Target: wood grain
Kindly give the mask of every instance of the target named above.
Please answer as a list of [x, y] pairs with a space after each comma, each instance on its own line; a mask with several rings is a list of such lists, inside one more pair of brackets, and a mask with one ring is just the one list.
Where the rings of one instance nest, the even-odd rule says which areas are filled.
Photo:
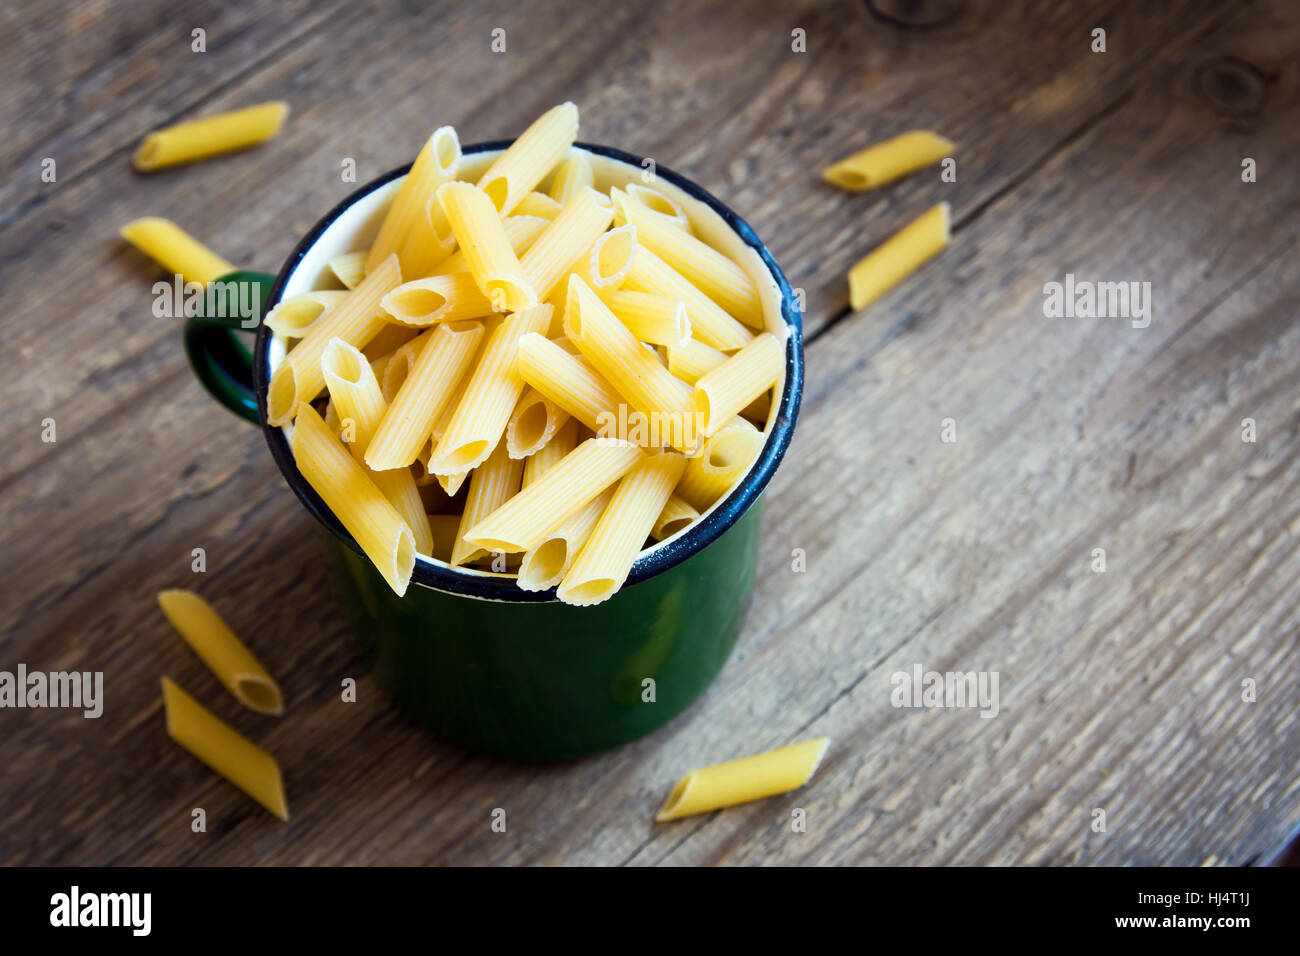
[[[123, 20], [90, 3], [6, 11], [5, 156], [21, 173], [1, 189], [0, 280], [7, 365], [0, 473], [0, 572], [5, 582], [0, 667], [105, 670], [107, 706], [97, 722], [54, 710], [1, 712], [0, 861], [12, 863], [1243, 863], [1270, 849], [1300, 821], [1298, 485], [1297, 60], [1300, 20], [1287, 4], [713, 3], [619, 4], [578, 17], [558, 5], [211, 6], [180, 20], [141, 3]], [[507, 135], [565, 97], [582, 106], [584, 138], [640, 152], [699, 181], [750, 220], [808, 299], [808, 385], [796, 442], [769, 495], [759, 585], [739, 649], [708, 696], [659, 734], [599, 757], [557, 766], [523, 766], [464, 753], [433, 740], [393, 710], [363, 677], [357, 704], [340, 702], [340, 681], [362, 676], [328, 590], [314, 525], [281, 481], [258, 435], [210, 401], [189, 375], [175, 322], [149, 315], [151, 267], [114, 239], [120, 223], [143, 213], [172, 216], [233, 261], [270, 270], [318, 216], [349, 191], [340, 161], [354, 158], [362, 181], [408, 159], [423, 130], [452, 121], [466, 143]], [[825, 732], [835, 744], [812, 786], [793, 795], [661, 827], [649, 822], [666, 789], [687, 768]], [[156, 682], [166, 672], [280, 757], [294, 820], [282, 826], [173, 746], [164, 735]], [[164, 586], [193, 586], [213, 600], [283, 682], [289, 713], [277, 722], [241, 712], [167, 628], [152, 599]], [[126, 162], [140, 133], [164, 121], [279, 96], [294, 104], [285, 134], [260, 149], [159, 176], [136, 176]], [[843, 270], [896, 227], [940, 198], [954, 204], [955, 243], [922, 273], [861, 314], [848, 313]], [[960, 142], [955, 184], [927, 171], [880, 192], [850, 197], [819, 184], [817, 170], [855, 148], [912, 127], [931, 127]], [[1001, 714], [892, 708], [889, 675], [918, 663], [931, 670], [998, 670]], [[1042, 286], [1069, 273], [1098, 280], [1152, 282], [1153, 323], [1043, 317]], [[188, 53], [192, 26], [208, 29], [208, 58]], [[38, 182], [43, 155], [59, 157], [59, 182]], [[490, 53], [492, 28], [507, 29], [508, 54]], [[193, 547], [207, 549], [207, 574], [189, 572]], [[57, 419], [58, 442], [39, 442], [43, 417]], [[194, 806], [208, 811], [208, 833], [189, 831]], [[1092, 27], [1107, 29], [1107, 53], [1090, 52]], [[807, 810], [808, 832], [790, 832], [791, 808]], [[1259, 182], [1240, 181], [1243, 157], [1257, 160]], [[488, 829], [494, 807], [507, 809], [507, 833]], [[806, 549], [808, 573], [791, 572], [791, 549]], [[806, 30], [809, 53], [790, 51], [792, 29]], [[939, 440], [944, 417], [956, 419], [957, 442]], [[1107, 550], [1105, 574], [1089, 569], [1094, 547]], [[1240, 441], [1245, 417], [1257, 421], [1258, 442]], [[1256, 703], [1240, 700], [1246, 677], [1258, 682]], [[1107, 810], [1107, 832], [1090, 830], [1095, 808]]]

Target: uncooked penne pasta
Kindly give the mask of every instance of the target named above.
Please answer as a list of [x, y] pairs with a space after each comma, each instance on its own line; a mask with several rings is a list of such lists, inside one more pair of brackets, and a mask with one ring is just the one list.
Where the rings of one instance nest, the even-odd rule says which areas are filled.
[[523, 310], [538, 304], [538, 296], [526, 278], [519, 261], [506, 235], [500, 218], [490, 199], [479, 189], [464, 182], [449, 182], [440, 187], [437, 195], [476, 283], [495, 311], [504, 312]]
[[348, 289], [354, 289], [365, 276], [365, 261], [367, 253], [365, 249], [336, 256], [328, 261], [328, 268], [341, 283]]
[[[536, 216], [513, 215], [502, 220], [502, 227], [516, 256], [522, 256], [545, 228], [549, 225], [550, 220]], [[432, 270], [432, 275], [448, 275], [459, 272], [466, 273], [470, 272], [468, 262], [463, 251], [458, 250]]]
[[[341, 436], [357, 460], [364, 464], [364, 457], [374, 434], [387, 411], [387, 405], [369, 364], [359, 350], [337, 339], [328, 345], [322, 357], [322, 367], [333, 403], [338, 408]], [[422, 499], [409, 468], [369, 473], [371, 479], [402, 517], [412, 532], [416, 551], [425, 554], [432, 553], [433, 543]]]
[[385, 401], [390, 402], [395, 398], [410, 372], [421, 349], [428, 340], [427, 331], [420, 333], [389, 354], [387, 361], [384, 365], [382, 377], [377, 374], [375, 379], [381, 383], [381, 392]]
[[602, 298], [607, 298], [619, 290], [630, 271], [637, 249], [636, 229], [629, 226], [622, 226], [605, 232], [590, 248], [571, 264], [568, 272], [552, 292], [550, 300], [556, 307], [558, 317], [562, 318], [567, 305], [567, 294], [570, 275], [577, 274]]
[[525, 385], [516, 368], [519, 338], [526, 334], [545, 330], [550, 325], [552, 306], [543, 305], [510, 314], [484, 345], [482, 357], [467, 379], [465, 391], [435, 448], [429, 464], [430, 470], [438, 474], [456, 474], [476, 467], [484, 461], [501, 438]]
[[700, 518], [700, 512], [677, 494], [670, 496], [651, 529], [651, 537], [658, 541], [671, 537], [688, 527]]
[[947, 246], [950, 238], [950, 205], [945, 202], [937, 205], [909, 224], [849, 269], [850, 303], [854, 310], [862, 309], [878, 298]]
[[650, 249], [640, 243], [623, 287], [630, 290], [664, 295], [685, 302], [694, 336], [708, 344], [725, 352], [736, 351], [754, 338], [752, 332], [729, 314]]
[[578, 606], [590, 606], [607, 600], [622, 586], [664, 506], [683, 473], [686, 458], [674, 452], [658, 452], [643, 458], [622, 478], [611, 499], [558, 588], [557, 597], [563, 602]]
[[677, 346], [669, 346], [667, 350], [668, 369], [671, 373], [689, 384], [693, 385], [705, 374], [723, 364], [727, 358], [726, 354], [703, 343], [693, 338]]
[[382, 306], [396, 322], [415, 327], [422, 327], [441, 322], [452, 322], [487, 317], [493, 313], [492, 305], [480, 290], [472, 275], [466, 271], [445, 275], [436, 275], [407, 282], [391, 291], [383, 301]]
[[463, 565], [487, 553], [465, 541], [464, 533], [505, 503], [520, 490], [524, 465], [523, 460], [510, 457], [504, 442], [498, 442], [497, 446], [482, 465], [474, 469], [470, 477], [470, 485], [450, 560], [451, 565]]
[[547, 535], [538, 545], [524, 553], [518, 572], [518, 585], [522, 590], [541, 591], [559, 585], [572, 565], [613, 496], [615, 490], [609, 487], [581, 510]]
[[589, 154], [584, 150], [573, 147], [558, 165], [549, 190], [549, 195], [562, 207], [585, 189], [590, 188], [594, 185], [594, 177]]
[[333, 290], [329, 291], [310, 291], [298, 294], [280, 302], [265, 316], [264, 323], [273, 332], [287, 338], [300, 338], [304, 336], [313, 322], [320, 318], [322, 314], [340, 303], [347, 295], [346, 291]]
[[583, 358], [573, 355], [564, 348], [536, 333], [520, 339], [516, 369], [526, 383], [594, 431], [600, 430], [600, 415], [615, 411], [621, 400], [617, 391]]
[[700, 377], [695, 383], [692, 408], [702, 417], [704, 434], [711, 437], [743, 409], [777, 383], [783, 375], [785, 350], [780, 340], [766, 331], [720, 365]]
[[628, 197], [662, 216], [673, 225], [689, 233], [693, 232], [689, 219], [681, 205], [658, 190], [643, 184], [634, 182], [626, 185], [624, 189]]
[[520, 261], [525, 279], [540, 299], [548, 298], [555, 286], [568, 271], [570, 267], [605, 231], [613, 219], [613, 211], [599, 203], [593, 190], [587, 190], [574, 198], [536, 239]]
[[299, 408], [293, 429], [291, 446], [298, 469], [399, 597], [405, 593], [414, 567], [416, 550], [412, 530], [376, 484], [371, 476], [326, 427], [312, 406], [305, 402]]
[[466, 377], [483, 335], [481, 322], [443, 324], [432, 331], [393, 398], [366, 451], [366, 463], [371, 469], [379, 471], [406, 467], [413, 462], [430, 438], [434, 422], [456, 393], [459, 385]]
[[836, 163], [824, 171], [823, 177], [828, 183], [853, 192], [862, 192], [895, 180], [949, 156], [955, 149], [954, 143], [932, 132], [918, 130], [908, 132], [885, 142], [872, 146]]
[[707, 441], [701, 453], [689, 459], [676, 493], [701, 512], [705, 511], [716, 501], [732, 489], [754, 462], [762, 448], [765, 439], [763, 433], [745, 419], [737, 417]]
[[197, 594], [187, 590], [171, 589], [159, 593], [157, 599], [161, 609], [173, 627], [229, 692], [244, 706], [263, 714], [278, 715], [284, 713], [283, 696], [277, 683], [210, 604]]
[[470, 470], [452, 475], [445, 475], [439, 474], [435, 476], [439, 485], [449, 497], [455, 497], [464, 483], [469, 477], [472, 472]]
[[748, 273], [733, 260], [641, 204], [633, 201], [622, 190], [614, 189], [612, 193], [617, 219], [620, 225], [631, 225], [636, 228], [638, 244], [649, 249], [729, 314], [752, 328], [763, 329], [763, 311], [756, 287]]
[[401, 253], [414, 224], [425, 215], [426, 204], [441, 185], [453, 178], [461, 158], [461, 150], [455, 130], [450, 127], [441, 127], [432, 134], [420, 150], [410, 170], [398, 189], [366, 257], [366, 272], [372, 271], [390, 255]]
[[283, 821], [287, 821], [289, 816], [282, 778], [278, 764], [270, 754], [244, 737], [205, 708], [169, 678], [163, 677], [162, 682], [163, 702], [168, 735], [179, 745]]
[[122, 237], [169, 272], [181, 275], [185, 281], [205, 285], [222, 276], [235, 271], [235, 266], [205, 247], [171, 221], [157, 217], [146, 217], [129, 222], [119, 230]]
[[643, 456], [638, 447], [621, 439], [592, 439], [583, 443], [534, 483], [512, 498], [470, 530], [466, 537], [470, 543], [489, 551], [522, 552], [532, 550], [550, 533], [578, 512], [591, 500], [633, 468]]
[[691, 329], [685, 304], [678, 300], [653, 294], [623, 290], [614, 293], [605, 300], [614, 314], [639, 341], [670, 347], [681, 347], [691, 341]]
[[525, 465], [521, 486], [525, 488], [535, 482], [573, 450], [577, 444], [579, 423], [576, 419], [570, 418], [560, 426], [547, 442], [538, 450], [524, 459]]
[[513, 211], [513, 215], [535, 216], [549, 220], [554, 220], [562, 210], [562, 204], [545, 193], [535, 191], [527, 194], [517, 205]]
[[578, 109], [572, 102], [566, 102], [544, 113], [490, 165], [477, 184], [490, 199], [501, 216], [510, 214], [526, 195], [534, 190], [552, 168], [566, 155], [576, 139], [578, 127]]
[[133, 157], [133, 166], [139, 171], [151, 171], [191, 162], [242, 149], [265, 141], [277, 135], [289, 113], [289, 105], [282, 101], [272, 101], [174, 125], [146, 134]]
[[319, 359], [331, 339], [338, 338], [358, 348], [364, 348], [387, 324], [380, 303], [383, 297], [402, 280], [397, 259], [393, 254], [378, 265], [346, 298], [323, 316], [285, 357], [273, 374], [267, 390], [267, 417], [270, 425], [283, 426], [292, 420], [300, 406], [314, 400], [325, 387]]
[[522, 459], [529, 457], [546, 445], [564, 423], [571, 420], [571, 415], [532, 387], [526, 387], [515, 407], [507, 424], [504, 443], [511, 458]]
[[744, 758], [691, 771], [676, 784], [656, 817], [656, 822], [663, 822], [784, 793], [799, 788], [809, 781], [819, 766], [829, 745], [829, 738], [823, 737]]

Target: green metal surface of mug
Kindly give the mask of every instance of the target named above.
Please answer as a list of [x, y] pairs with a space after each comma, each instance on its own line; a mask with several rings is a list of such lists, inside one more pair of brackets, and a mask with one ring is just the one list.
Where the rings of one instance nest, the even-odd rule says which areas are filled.
[[[737, 642], [755, 579], [764, 489], [790, 442], [802, 392], [801, 316], [794, 295], [775, 262], [747, 224], [705, 190], [660, 166], [655, 172], [679, 200], [753, 252], [755, 267], [770, 276], [770, 312], [786, 333], [786, 373], [759, 458], [741, 483], [690, 527], [641, 555], [623, 588], [601, 605], [579, 608], [560, 603], [551, 592], [520, 591], [511, 576], [458, 568], [420, 556], [405, 597], [397, 597], [295, 468], [285, 430], [266, 425], [265, 388], [284, 347], [260, 321], [251, 352], [234, 331], [252, 326], [247, 316], [224, 318], [210, 307], [187, 322], [186, 351], [201, 382], [229, 409], [261, 426], [284, 477], [322, 527], [339, 598], [355, 633], [361, 656], [378, 684], [402, 710], [440, 737], [470, 749], [521, 759], [563, 759], [593, 753], [633, 740], [665, 724], [696, 700], [719, 673]], [[319, 284], [328, 257], [366, 245], [407, 166], [363, 186], [326, 216], [299, 244], [277, 277], [245, 271], [222, 278], [267, 309], [283, 298]], [[600, 177], [626, 183], [641, 174], [641, 159], [608, 147], [578, 144], [591, 153]], [[484, 162], [510, 144], [499, 141], [464, 148], [466, 160]]]

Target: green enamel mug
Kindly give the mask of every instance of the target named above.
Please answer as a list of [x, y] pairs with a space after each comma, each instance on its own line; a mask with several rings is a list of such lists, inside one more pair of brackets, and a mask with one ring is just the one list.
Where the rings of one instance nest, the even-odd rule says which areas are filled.
[[[222, 404], [261, 427], [273, 457], [291, 488], [320, 524], [341, 604], [356, 636], [361, 657], [378, 684], [402, 710], [440, 737], [468, 749], [519, 759], [563, 760], [604, 750], [648, 734], [688, 708], [717, 676], [737, 642], [756, 578], [763, 491], [788, 448], [800, 404], [803, 374], [801, 315], [796, 298], [776, 263], [749, 225], [704, 189], [659, 165], [652, 186], [685, 208], [698, 235], [738, 260], [757, 282], [769, 329], [786, 337], [786, 372], [767, 424], [763, 450], [743, 480], [695, 523], [640, 555], [622, 589], [601, 605], [577, 608], [559, 602], [552, 591], [524, 592], [511, 575], [461, 568], [419, 555], [405, 596], [394, 593], [297, 470], [289, 446], [290, 429], [266, 424], [266, 386], [287, 345], [258, 319], [289, 295], [332, 286], [327, 263], [336, 256], [368, 245], [409, 166], [388, 173], [358, 189], [326, 215], [297, 245], [278, 275], [237, 272], [209, 286], [227, 290], [222, 302], [255, 302], [257, 315], [236, 314], [212, 300], [186, 323], [185, 348], [198, 378]], [[590, 153], [598, 189], [644, 181], [643, 160], [610, 147], [577, 144]], [[473, 181], [509, 141], [466, 146], [459, 177]], [[238, 334], [257, 330], [251, 350]]]

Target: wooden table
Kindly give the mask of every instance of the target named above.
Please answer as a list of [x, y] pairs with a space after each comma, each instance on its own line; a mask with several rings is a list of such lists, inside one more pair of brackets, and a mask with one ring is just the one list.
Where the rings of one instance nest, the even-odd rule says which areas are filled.
[[[0, 710], [0, 861], [7, 863], [694, 863], [1243, 864], [1277, 847], [1300, 822], [1300, 333], [1299, 10], [1286, 0], [1184, 5], [926, 0], [617, 3], [602, 9], [513, 4], [193, 3], [182, 17], [154, 1], [25, 3], [4, 9], [0, 266], [4, 333], [1, 669], [103, 670], [107, 705], [98, 721], [62, 710]], [[353, 158], [360, 182], [408, 160], [429, 128], [453, 122], [466, 143], [508, 136], [566, 97], [581, 105], [584, 138], [652, 157], [705, 185], [748, 219], [807, 298], [808, 383], [795, 442], [769, 494], [758, 587], [738, 650], [707, 697], [659, 733], [606, 755], [562, 765], [520, 765], [461, 752], [421, 733], [363, 677], [328, 587], [312, 522], [280, 478], [258, 433], [209, 400], [186, 366], [178, 321], [150, 314], [155, 267], [116, 238], [119, 225], [146, 213], [171, 217], [237, 264], [274, 271], [299, 235], [350, 190], [340, 164]], [[157, 682], [168, 673], [281, 759], [294, 817], [284, 826], [166, 739]], [[817, 735], [834, 738], [826, 762], [804, 791], [659, 827], [652, 812], [685, 769]], [[289, 712], [278, 721], [240, 711], [165, 624], [153, 595], [167, 586], [194, 587], [214, 602], [283, 682]], [[128, 160], [142, 134], [165, 123], [277, 97], [294, 106], [284, 134], [264, 148], [150, 177], [133, 174]], [[954, 242], [938, 260], [862, 313], [847, 308], [846, 268], [893, 231], [941, 199], [953, 204]], [[852, 196], [819, 183], [821, 167], [865, 145], [918, 126], [957, 140], [955, 183], [934, 168], [876, 192]], [[999, 672], [1000, 714], [891, 706], [891, 675], [913, 669]], [[1043, 287], [1065, 278], [1152, 283], [1153, 320], [1045, 318]], [[339, 699], [345, 677], [360, 677], [357, 703]], [[192, 808], [206, 809], [207, 832], [191, 831]], [[791, 832], [792, 808], [806, 810], [807, 832]], [[507, 810], [507, 832], [492, 832], [492, 809]], [[495, 27], [506, 29], [507, 53], [490, 50]], [[195, 547], [206, 549], [207, 572], [190, 571]], [[205, 29], [207, 52], [191, 51], [193, 29]], [[792, 571], [793, 549], [807, 552], [807, 573]], [[56, 442], [41, 441], [43, 419], [56, 420]], [[792, 52], [793, 30], [805, 30], [807, 53]]]

